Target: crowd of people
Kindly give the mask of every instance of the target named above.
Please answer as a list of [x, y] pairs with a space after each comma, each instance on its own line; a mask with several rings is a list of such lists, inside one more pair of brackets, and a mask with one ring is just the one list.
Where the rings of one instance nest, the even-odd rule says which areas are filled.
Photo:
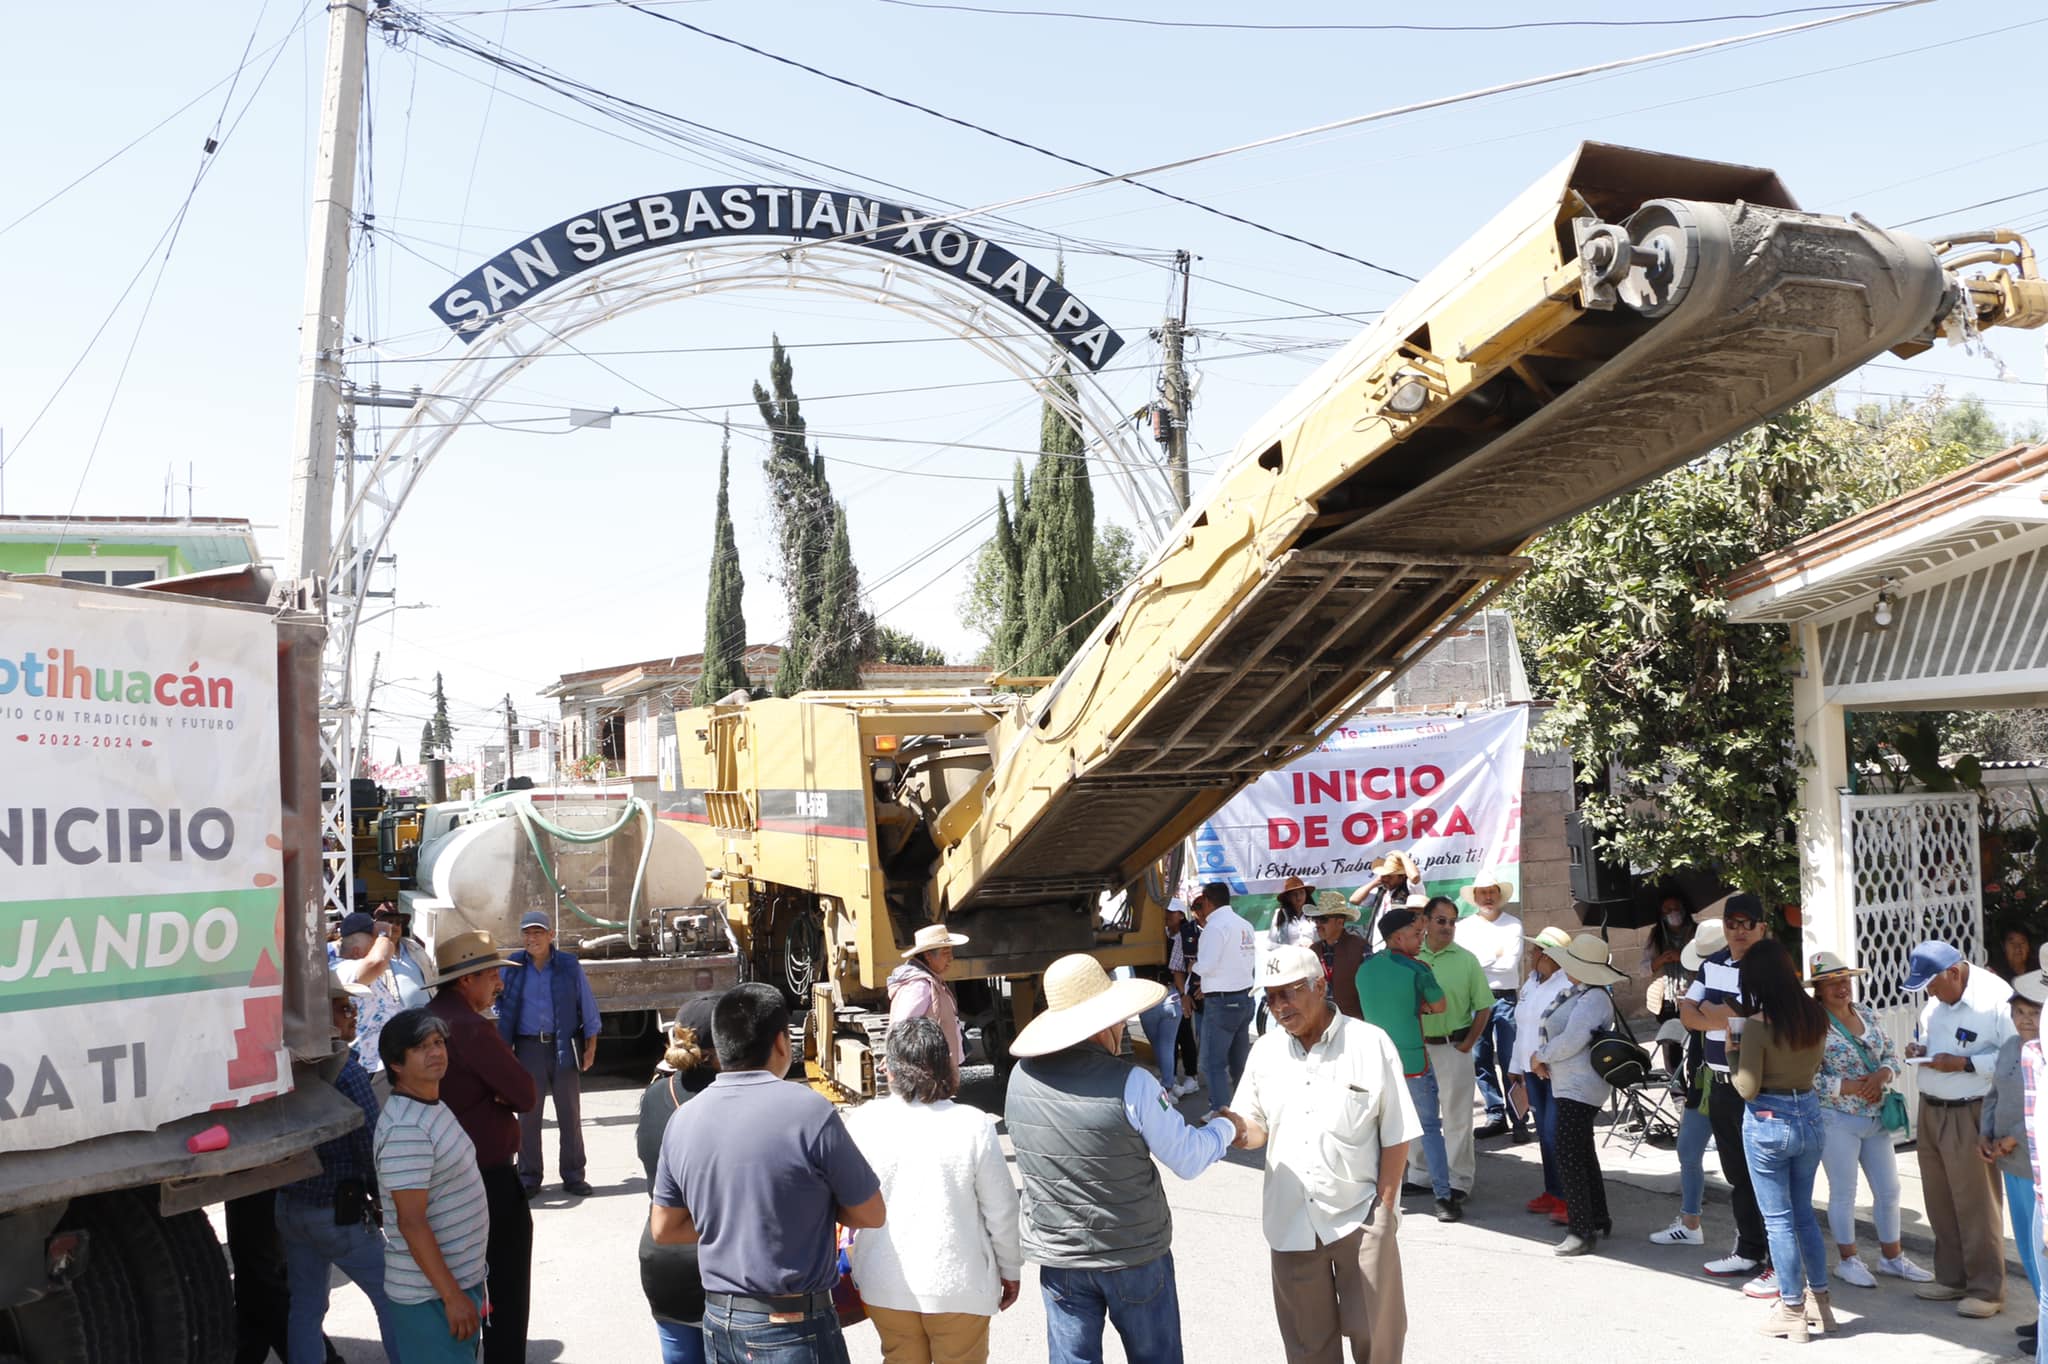
[[[1429, 1199], [1440, 1221], [1461, 1220], [1482, 1139], [1539, 1142], [1542, 1186], [1526, 1207], [1564, 1228], [1557, 1256], [1586, 1256], [1613, 1232], [1594, 1128], [1610, 1097], [1618, 970], [1601, 935], [1550, 928], [1525, 938], [1504, 878], [1483, 873], [1457, 901], [1427, 894], [1403, 857], [1352, 898], [1290, 881], [1267, 928], [1255, 930], [1217, 883], [1171, 908], [1167, 967], [1113, 979], [1091, 955], [1062, 957], [1043, 976], [1044, 1008], [1015, 1038], [1004, 1109], [1014, 1180], [991, 1116], [957, 1101], [966, 1041], [946, 969], [966, 938], [940, 925], [920, 930], [892, 975], [882, 1098], [843, 1114], [809, 1087], [782, 1083], [791, 1063], [790, 1012], [776, 988], [749, 983], [684, 1006], [638, 1108], [637, 1150], [651, 1190], [638, 1267], [664, 1364], [846, 1360], [842, 1321], [864, 1315], [890, 1364], [984, 1364], [995, 1318], [1018, 1303], [1027, 1262], [1035, 1265], [1052, 1364], [1100, 1360], [1110, 1330], [1134, 1364], [1182, 1359], [1178, 1279], [1163, 1172], [1192, 1181], [1234, 1149], [1259, 1153], [1274, 1316], [1289, 1364], [1400, 1359], [1409, 1322], [1399, 1243], [1403, 1196]], [[1654, 1244], [1703, 1246], [1704, 1155], [1716, 1150], [1734, 1205], [1734, 1249], [1701, 1267], [1770, 1302], [1759, 1329], [1795, 1342], [1838, 1329], [1830, 1285], [1876, 1286], [1855, 1242], [1858, 1178], [1873, 1194], [1879, 1273], [1977, 1318], [2005, 1303], [2004, 1216], [2040, 1305], [2038, 1182], [2048, 1104], [2036, 1104], [2048, 959], [2004, 977], [1938, 941], [1914, 948], [1905, 987], [1929, 998], [1904, 1057], [1854, 991], [1858, 972], [1822, 951], [1801, 970], [1752, 896], [1735, 894], [1709, 919], [1667, 901], [1642, 963], [1667, 988], [1649, 1006], [1683, 1028], [1667, 1076], [1680, 1095], [1681, 1208]], [[579, 966], [538, 915], [511, 956], [478, 932], [440, 942], [430, 967], [391, 912], [344, 921], [330, 974], [339, 1091], [364, 1110], [366, 1125], [319, 1148], [320, 1174], [278, 1190], [273, 1211], [290, 1308], [275, 1347], [288, 1364], [322, 1364], [330, 1271], [340, 1269], [372, 1302], [387, 1358], [409, 1364], [525, 1358], [540, 1102], [555, 1096], [564, 1191], [588, 1194], [574, 1077], [591, 1064], [597, 1015]], [[1931, 1273], [1904, 1255], [1893, 1139], [1907, 1116], [1894, 1080], [1919, 1065], [1918, 1154], [1936, 1252]], [[1828, 1178], [1826, 1238], [1813, 1202], [1820, 1173]], [[1191, 1119], [1176, 1102], [1200, 1089], [1208, 1111]], [[1151, 1064], [1132, 1058], [1132, 1023], [1150, 1044]]]

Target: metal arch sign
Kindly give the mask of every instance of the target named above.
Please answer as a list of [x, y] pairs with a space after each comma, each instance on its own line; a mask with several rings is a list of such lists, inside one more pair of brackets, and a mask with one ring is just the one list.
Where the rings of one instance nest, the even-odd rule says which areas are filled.
[[1003, 247], [951, 223], [930, 223], [928, 213], [859, 195], [816, 188], [736, 185], [679, 190], [621, 201], [563, 221], [509, 248], [455, 283], [434, 300], [431, 309], [467, 343], [475, 342], [498, 318], [544, 292], [583, 273], [633, 255], [687, 243], [778, 236], [799, 241], [831, 240], [868, 249], [944, 273], [998, 302], [1044, 333], [1091, 372], [1101, 370], [1123, 346], [1124, 339], [1053, 277]]

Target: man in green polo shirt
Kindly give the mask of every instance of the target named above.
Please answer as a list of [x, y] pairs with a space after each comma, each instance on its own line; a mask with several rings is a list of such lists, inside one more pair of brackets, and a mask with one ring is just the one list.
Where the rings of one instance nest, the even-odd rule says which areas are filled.
[[[1417, 959], [1429, 966], [1446, 999], [1445, 1011], [1421, 1019], [1426, 1054], [1438, 1088], [1441, 1124], [1454, 1202], [1462, 1204], [1474, 1184], [1476, 1164], [1473, 1130], [1476, 1066], [1474, 1050], [1490, 1021], [1494, 998], [1482, 963], [1474, 953], [1454, 941], [1460, 915], [1454, 900], [1440, 896], [1430, 900], [1424, 910], [1425, 940]], [[1425, 1165], [1411, 1144], [1407, 1178], [1418, 1180]]]
[[1422, 1142], [1439, 1221], [1459, 1221], [1463, 1212], [1453, 1197], [1437, 1095], [1437, 1082], [1426, 1055], [1422, 1023], [1423, 1015], [1441, 1015], [1447, 1007], [1446, 996], [1429, 967], [1417, 959], [1424, 940], [1424, 927], [1418, 906], [1384, 910], [1378, 921], [1387, 950], [1368, 956], [1355, 977], [1363, 1018], [1386, 1032], [1397, 1047], [1410, 1095], [1422, 1124]]

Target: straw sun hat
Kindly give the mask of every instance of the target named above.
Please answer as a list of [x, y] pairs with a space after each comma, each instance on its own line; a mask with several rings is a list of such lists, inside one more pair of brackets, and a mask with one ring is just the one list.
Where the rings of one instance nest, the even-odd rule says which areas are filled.
[[1027, 1058], [1044, 1056], [1075, 1045], [1159, 1004], [1167, 995], [1166, 985], [1141, 979], [1111, 980], [1098, 961], [1085, 954], [1070, 954], [1054, 961], [1042, 977], [1048, 1008], [1024, 1027], [1011, 1042], [1010, 1049], [1013, 1056]]
[[900, 955], [904, 961], [921, 954], [944, 947], [957, 947], [965, 945], [970, 941], [967, 936], [954, 933], [942, 924], [925, 925], [917, 931], [910, 948]]
[[1626, 974], [1612, 967], [1607, 943], [1595, 933], [1581, 933], [1571, 937], [1566, 947], [1547, 951], [1571, 980], [1578, 983], [1598, 987], [1610, 986], [1626, 979]]

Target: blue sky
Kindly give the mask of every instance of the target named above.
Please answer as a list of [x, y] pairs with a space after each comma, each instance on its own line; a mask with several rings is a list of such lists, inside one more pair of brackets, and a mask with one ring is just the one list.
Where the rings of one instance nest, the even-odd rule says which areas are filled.
[[[429, 302], [483, 259], [559, 219], [638, 194], [725, 183], [852, 183], [919, 206], [989, 204], [1085, 179], [1072, 167], [665, 23], [665, 14], [1099, 166], [1138, 167], [1390, 106], [1814, 16], [1664, 26], [1382, 33], [1169, 28], [869, 1], [656, 3], [651, 14], [586, 0], [436, 0], [415, 8], [467, 37], [701, 126], [842, 169], [770, 173], [618, 124], [415, 33], [371, 46], [367, 202], [378, 229], [354, 276], [351, 370], [360, 383], [433, 384], [446, 354]], [[719, 416], [734, 417], [735, 504], [753, 639], [780, 635], [750, 387], [780, 333], [883, 619], [962, 653], [974, 644], [954, 616], [979, 517], [1037, 434], [1037, 400], [989, 358], [923, 323], [869, 303], [767, 289], [678, 302], [611, 323], [521, 374], [448, 446], [394, 532], [402, 611], [364, 630], [398, 688], [381, 695], [375, 752], [415, 748], [423, 685], [440, 669], [464, 723], [508, 691], [531, 714], [535, 690], [563, 671], [695, 649], [700, 639]], [[0, 207], [0, 414], [8, 512], [155, 513], [190, 466], [196, 512], [251, 517], [281, 546], [324, 14], [289, 0], [231, 0], [198, 11], [136, 4], [35, 7], [11, 17], [0, 97], [8, 150]], [[1162, 187], [1417, 276], [1583, 138], [1775, 167], [1802, 204], [1925, 233], [1994, 223], [2048, 231], [2048, 132], [2022, 82], [1987, 79], [2047, 21], [1974, 0], [1941, 0], [1903, 13], [1419, 115], [1169, 173]], [[1401, 287], [1388, 275], [1120, 185], [1028, 205], [991, 234], [1048, 269], [1063, 249], [1070, 286], [1128, 339], [1102, 383], [1121, 411], [1152, 395], [1173, 250], [1195, 252], [1196, 485], [1250, 423]], [[2044, 417], [2040, 337], [1995, 337], [2003, 365], [1953, 348], [1863, 371], [1849, 396], [1976, 392], [2011, 424]], [[1202, 22], [1366, 23], [1366, 7], [1071, 0], [1089, 13]], [[1704, 0], [1651, 9], [1579, 0], [1543, 17], [1618, 20], [1777, 9]], [[1526, 5], [1470, 4], [1380, 15], [1478, 26], [1526, 19]], [[192, 186], [209, 132], [221, 138], [159, 277], [157, 241]], [[569, 430], [569, 407], [651, 412], [600, 430]], [[22, 221], [27, 212], [202, 92], [156, 133]], [[1128, 515], [1098, 471], [1101, 514]]]

